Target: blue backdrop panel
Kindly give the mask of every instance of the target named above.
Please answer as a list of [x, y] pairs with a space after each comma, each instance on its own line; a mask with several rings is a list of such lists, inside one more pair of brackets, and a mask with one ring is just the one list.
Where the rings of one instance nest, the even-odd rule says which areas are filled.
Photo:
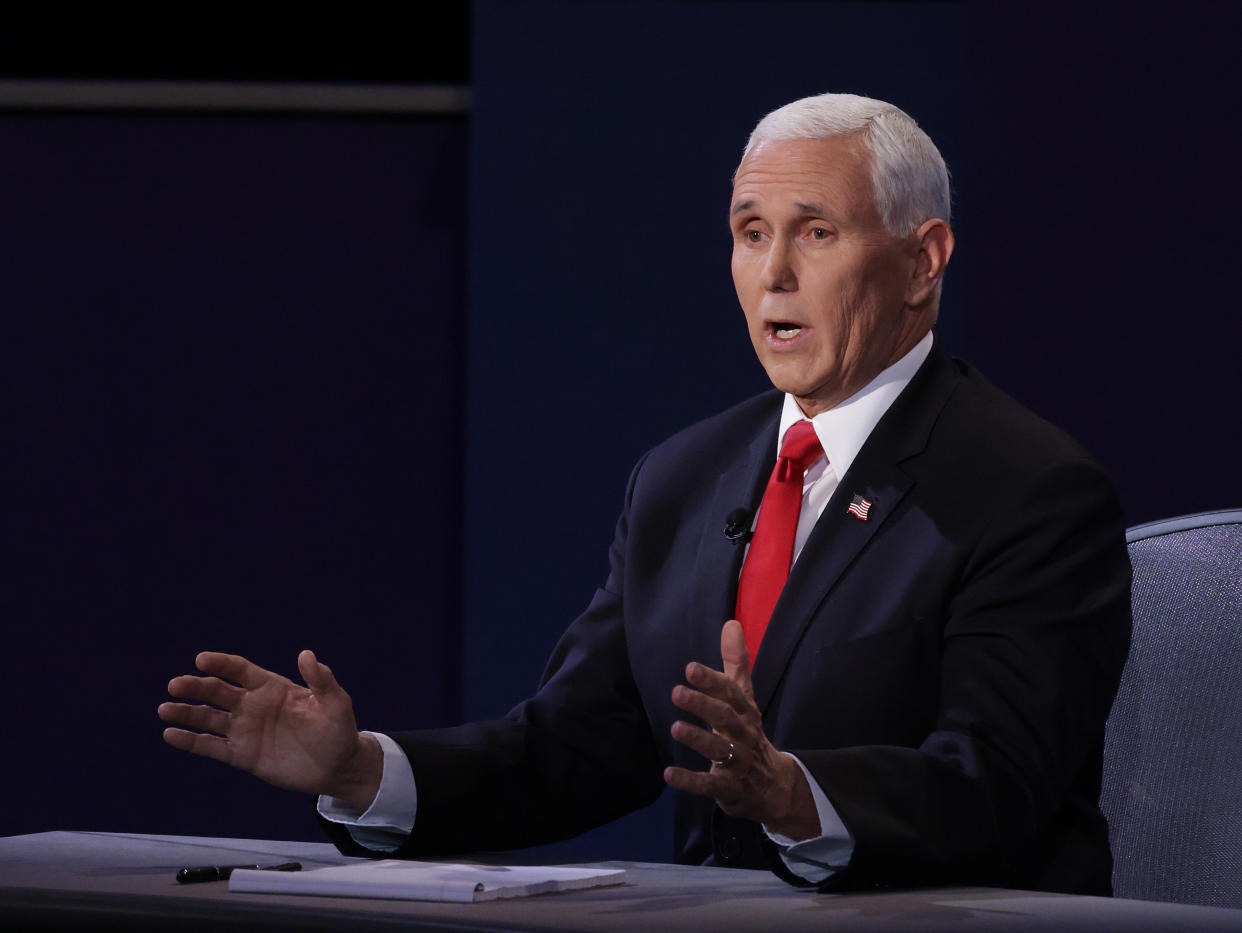
[[1237, 314], [1236, 240], [1242, 197], [1234, 146], [1223, 125], [1236, 110], [1242, 67], [1236, 49], [1240, 13], [1234, 5], [1210, 3], [1056, 2], [971, 5], [969, 164], [961, 175], [976, 237], [958, 244], [970, 258], [970, 273], [964, 280], [968, 358], [1025, 403], [1080, 438], [1118, 482], [1129, 523], [1242, 504], [1237, 462], [1237, 407], [1242, 395], [1242, 317]]
[[363, 725], [436, 724], [457, 718], [458, 476], [456, 468], [464, 279], [465, 120], [461, 118], [381, 120], [163, 116], [7, 114], [0, 121], [3, 241], [0, 262], [5, 322], [0, 375], [9, 405], [4, 492], [8, 543], [4, 587], [6, 749], [0, 834], [63, 828], [317, 838], [306, 801], [164, 746], [154, 710], [171, 675], [190, 670], [199, 649], [235, 651], [294, 676], [297, 650], [314, 646], [352, 692]]
[[[913, 114], [938, 142], [952, 168], [960, 157], [965, 135], [965, 14], [954, 4], [515, 2], [484, 0], [474, 6], [469, 318], [464, 712], [469, 718], [494, 717], [531, 692], [555, 640], [604, 579], [607, 549], [629, 469], [643, 451], [681, 427], [764, 389], [768, 383], [754, 358], [730, 280], [727, 214], [731, 176], [749, 132], [761, 115], [796, 97], [828, 90], [851, 91], [891, 99]], [[570, 845], [562, 853], [668, 859], [671, 849], [667, 804]], [[959, 309], [953, 272], [946, 297], [943, 327], [952, 347], [958, 342]]]

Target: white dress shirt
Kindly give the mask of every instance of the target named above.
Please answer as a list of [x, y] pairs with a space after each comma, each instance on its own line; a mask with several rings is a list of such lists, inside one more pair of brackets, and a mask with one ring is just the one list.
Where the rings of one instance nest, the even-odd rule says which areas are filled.
[[[810, 534], [836, 488], [881, 417], [909, 383], [930, 352], [933, 338], [929, 331], [904, 357], [883, 371], [864, 388], [835, 407], [810, 419], [825, 454], [809, 467], [804, 476], [803, 501], [795, 537], [793, 561], [797, 560]], [[402, 749], [386, 734], [372, 733], [383, 749], [383, 772], [379, 790], [370, 807], [361, 813], [328, 796], [319, 797], [318, 812], [330, 821], [345, 825], [356, 842], [378, 851], [394, 851], [414, 828], [417, 812], [417, 790], [411, 766]], [[800, 842], [768, 832], [769, 838], [784, 848], [781, 856], [793, 872], [811, 882], [819, 882], [847, 864], [854, 849], [854, 840], [818, 783], [795, 756], [791, 756], [806, 776], [819, 816], [821, 836]], [[786, 393], [777, 437], [777, 456], [788, 428], [805, 417], [794, 398]]]

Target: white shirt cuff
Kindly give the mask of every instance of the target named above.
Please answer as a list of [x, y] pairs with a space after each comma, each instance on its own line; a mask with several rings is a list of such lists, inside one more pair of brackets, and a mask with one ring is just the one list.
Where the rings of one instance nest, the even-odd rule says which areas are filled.
[[403, 750], [392, 738], [382, 733], [367, 732], [378, 741], [383, 753], [383, 768], [380, 786], [372, 803], [365, 811], [360, 812], [336, 798], [325, 795], [319, 796], [317, 808], [321, 816], [330, 821], [345, 826], [351, 837], [360, 844], [377, 851], [391, 852], [399, 848], [413, 830], [417, 808], [417, 790], [411, 765]]
[[785, 753], [794, 761], [802, 771], [809, 785], [819, 820], [820, 836], [810, 839], [798, 841], [764, 828], [765, 834], [782, 849], [780, 853], [782, 860], [792, 873], [811, 883], [819, 883], [847, 866], [854, 850], [854, 839], [820, 786], [805, 766], [796, 756]]

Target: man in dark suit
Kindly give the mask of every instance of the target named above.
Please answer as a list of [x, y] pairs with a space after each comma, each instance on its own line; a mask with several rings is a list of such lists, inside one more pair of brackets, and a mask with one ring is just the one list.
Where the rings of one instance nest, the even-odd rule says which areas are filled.
[[538, 693], [502, 720], [390, 737], [357, 732], [348, 696], [309, 651], [298, 657], [307, 690], [235, 656], [203, 653], [197, 665], [208, 677], [182, 676], [169, 684], [172, 695], [209, 704], [164, 703], [170, 744], [234, 764], [282, 786], [319, 793], [328, 829], [345, 850], [413, 855], [527, 845], [572, 835], [652, 801], [667, 783], [677, 790], [677, 859], [774, 869], [788, 879], [836, 887], [957, 881], [1092, 893], [1111, 889], [1107, 828], [1098, 808], [1103, 729], [1129, 643], [1128, 568], [1120, 509], [1110, 483], [1079, 447], [941, 351], [931, 334], [952, 242], [945, 165], [926, 134], [892, 105], [848, 95], [822, 95], [782, 107], [758, 125], [737, 172], [730, 211], [734, 281], [756, 351], [777, 390], [685, 430], [648, 453], [634, 470], [613, 545], [608, 580], [558, 644]]

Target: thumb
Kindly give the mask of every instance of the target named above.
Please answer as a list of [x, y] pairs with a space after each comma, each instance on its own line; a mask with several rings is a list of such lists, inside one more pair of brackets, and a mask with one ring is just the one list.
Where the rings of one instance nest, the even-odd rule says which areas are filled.
[[318, 661], [313, 651], [308, 649], [302, 651], [298, 657], [298, 668], [305, 682], [317, 699], [323, 701], [330, 695], [341, 690], [330, 668]]
[[753, 698], [753, 691], [751, 683], [750, 660], [742, 624], [736, 620], [728, 620], [723, 627], [721, 635], [721, 651], [724, 673], [738, 684], [748, 696]]

